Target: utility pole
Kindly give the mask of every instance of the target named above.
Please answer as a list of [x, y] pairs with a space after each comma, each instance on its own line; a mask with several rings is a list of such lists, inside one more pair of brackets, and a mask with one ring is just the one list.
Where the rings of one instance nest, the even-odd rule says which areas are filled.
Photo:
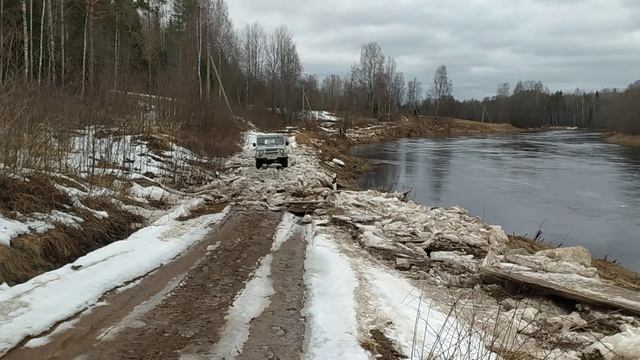
[[223, 97], [223, 99], [224, 99], [228, 109], [232, 116], [233, 116], [233, 111], [231, 107], [224, 88], [223, 84], [219, 75], [218, 69], [212, 57], [210, 55], [209, 59], [214, 71], [214, 73], [218, 81], [219, 86], [220, 90], [219, 91]]

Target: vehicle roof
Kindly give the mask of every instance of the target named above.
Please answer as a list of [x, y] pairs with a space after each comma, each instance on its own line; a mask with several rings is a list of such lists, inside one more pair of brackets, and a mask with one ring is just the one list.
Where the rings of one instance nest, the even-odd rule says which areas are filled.
[[283, 137], [286, 135], [278, 133], [273, 133], [271, 134], [258, 134], [257, 137]]

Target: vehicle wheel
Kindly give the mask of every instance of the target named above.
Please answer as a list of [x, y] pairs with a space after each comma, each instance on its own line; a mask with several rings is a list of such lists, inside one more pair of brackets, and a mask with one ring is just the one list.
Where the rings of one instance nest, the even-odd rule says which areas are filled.
[[257, 159], [256, 160], [256, 167], [257, 169], [261, 169], [263, 165], [262, 161], [261, 161]]
[[280, 160], [280, 163], [283, 168], [287, 168], [288, 166], [288, 158], [285, 158]]

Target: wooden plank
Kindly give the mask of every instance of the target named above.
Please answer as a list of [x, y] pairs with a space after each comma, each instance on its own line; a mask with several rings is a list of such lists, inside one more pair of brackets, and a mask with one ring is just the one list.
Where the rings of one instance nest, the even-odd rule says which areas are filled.
[[582, 303], [621, 310], [640, 315], [640, 292], [626, 289], [607, 283], [599, 279], [588, 278], [572, 274], [542, 273], [520, 270], [507, 270], [501, 267], [485, 266], [480, 269], [484, 275], [502, 280], [524, 284], [528, 286], [541, 289], [551, 294]]

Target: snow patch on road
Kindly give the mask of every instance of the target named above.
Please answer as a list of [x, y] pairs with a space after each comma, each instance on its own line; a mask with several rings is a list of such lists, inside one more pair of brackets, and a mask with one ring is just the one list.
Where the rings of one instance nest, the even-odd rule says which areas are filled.
[[272, 259], [272, 255], [268, 254], [260, 260], [260, 265], [244, 289], [236, 299], [229, 313], [226, 317], [227, 322], [219, 341], [214, 347], [212, 351], [211, 357], [217, 359], [232, 359], [242, 352], [242, 348], [249, 337], [249, 326], [251, 321], [259, 316], [270, 304], [270, 297], [275, 294], [270, 277]]
[[358, 282], [347, 258], [339, 252], [335, 244], [322, 234], [308, 239], [307, 253], [304, 280], [308, 295], [304, 311], [307, 321], [307, 332], [305, 338], [304, 358], [317, 360], [348, 359], [369, 359], [368, 354], [360, 345], [358, 338], [358, 325], [356, 315], [356, 305], [354, 294]]
[[280, 223], [277, 228], [276, 233], [274, 237], [274, 241], [272, 246], [271, 251], [277, 251], [286, 240], [291, 236], [295, 226], [297, 222], [297, 217], [290, 213], [286, 213], [283, 217]]
[[34, 348], [43, 346], [47, 344], [52, 341], [52, 340], [56, 335], [61, 333], [67, 330], [72, 329], [79, 320], [79, 318], [72, 320], [63, 323], [56, 327], [56, 328], [53, 332], [46, 336], [35, 338], [27, 342], [24, 346], [27, 348]]
[[116, 242], [81, 257], [74, 263], [36, 277], [29, 281], [0, 292], [0, 356], [21, 342], [25, 338], [48, 332], [53, 325], [86, 309], [97, 302], [104, 293], [145, 274], [170, 260], [207, 235], [210, 231], [210, 226], [222, 220], [226, 215], [228, 209], [218, 214], [204, 216], [180, 223], [177, 218], [188, 215], [190, 211], [203, 203], [204, 199], [193, 199], [177, 207], [170, 213], [162, 217], [149, 226], [138, 231], [125, 240]]
[[[240, 294], [235, 300], [226, 318], [227, 322], [218, 343], [213, 347], [211, 357], [218, 359], [231, 359], [242, 353], [243, 346], [249, 338], [250, 326], [251, 321], [260, 316], [270, 304], [270, 297], [276, 293], [270, 278], [273, 255], [269, 254], [261, 259], [259, 267]], [[279, 224], [273, 239], [271, 251], [276, 252], [286, 240], [290, 238], [297, 224], [295, 215], [286, 212]], [[189, 355], [182, 358], [193, 358]]]

